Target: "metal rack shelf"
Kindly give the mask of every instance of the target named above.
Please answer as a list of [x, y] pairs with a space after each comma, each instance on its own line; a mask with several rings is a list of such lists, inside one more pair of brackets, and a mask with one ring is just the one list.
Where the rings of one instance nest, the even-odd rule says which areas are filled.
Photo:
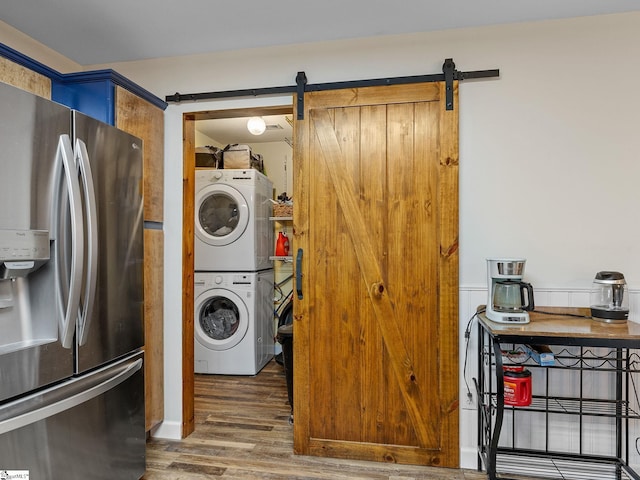
[[531, 477], [541, 477], [547, 479], [555, 478], [577, 480], [633, 480], [637, 478], [633, 471], [625, 464], [621, 464], [617, 461], [596, 456], [583, 456], [579, 459], [558, 453], [546, 452], [543, 456], [536, 452], [512, 449], [508, 450], [498, 449], [498, 473], [508, 475], [510, 479], [515, 475]]
[[[612, 371], [618, 371], [616, 349], [609, 350], [606, 354], [596, 354], [592, 348], [583, 348], [578, 355], [565, 348], [554, 353], [555, 365], [540, 365], [532, 363], [533, 359], [522, 347], [514, 346], [507, 353], [503, 352], [504, 365], [524, 365], [535, 368], [558, 369]], [[634, 373], [640, 373], [640, 354], [630, 350], [625, 361], [629, 364], [624, 370]], [[517, 360], [522, 357], [525, 360]]]
[[[638, 431], [640, 419], [640, 397], [635, 385], [640, 382], [640, 358], [636, 349], [640, 344], [635, 328], [629, 328], [616, 337], [609, 332], [600, 338], [594, 335], [582, 337], [574, 334], [575, 319], [567, 321], [566, 332], [557, 333], [559, 322], [550, 327], [549, 333], [541, 327], [517, 330], [496, 325], [479, 315], [478, 377], [474, 379], [478, 404], [478, 469], [485, 468], [490, 480], [513, 478], [514, 474], [548, 479], [595, 480], [605, 479], [626, 480], [640, 480], [640, 476], [630, 464], [630, 457], [637, 465], [639, 453], [634, 434], [630, 439], [630, 430]], [[537, 382], [530, 406], [504, 405], [504, 385], [503, 366], [522, 365], [536, 375]], [[547, 344], [553, 346], [554, 365], [545, 366], [537, 364], [526, 352], [525, 344]], [[594, 448], [585, 432], [594, 424], [605, 425], [608, 433], [605, 442]], [[572, 438], [571, 445], [553, 440], [557, 422], [576, 428], [566, 436]], [[556, 375], [580, 388], [567, 395], [549, 380]], [[584, 384], [598, 380], [602, 377], [611, 387], [601, 391], [583, 390]], [[519, 424], [535, 426], [535, 432], [524, 442]], [[503, 421], [509, 426], [503, 433]]]
[[293, 260], [293, 256], [270, 256], [269, 259], [272, 260], [282, 261], [286, 263], [287, 262], [292, 262]]
[[[628, 401], [620, 400], [571, 398], [565, 397], [553, 397], [533, 396], [531, 405], [524, 407], [508, 406], [504, 406], [505, 409], [516, 410], [526, 412], [538, 412], [556, 414], [577, 415], [599, 417], [631, 419], [640, 419], [640, 414], [630, 408]], [[479, 395], [491, 397], [490, 404], [492, 409], [497, 408], [497, 393], [488, 394], [484, 392], [478, 392]], [[484, 401], [483, 406], [489, 403]]]

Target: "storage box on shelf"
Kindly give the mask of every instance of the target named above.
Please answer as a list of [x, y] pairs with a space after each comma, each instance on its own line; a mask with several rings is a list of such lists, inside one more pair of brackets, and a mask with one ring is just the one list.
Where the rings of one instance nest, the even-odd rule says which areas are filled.
[[292, 219], [293, 213], [293, 205], [285, 203], [277, 203], [273, 205], [273, 217], [279, 219], [288, 220]]

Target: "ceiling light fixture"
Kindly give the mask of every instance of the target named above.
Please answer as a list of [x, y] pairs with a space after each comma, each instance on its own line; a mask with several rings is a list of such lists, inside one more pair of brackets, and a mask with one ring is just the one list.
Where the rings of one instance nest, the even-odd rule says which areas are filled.
[[247, 123], [247, 128], [250, 133], [254, 135], [261, 135], [265, 132], [266, 128], [266, 124], [262, 117], [251, 117]]

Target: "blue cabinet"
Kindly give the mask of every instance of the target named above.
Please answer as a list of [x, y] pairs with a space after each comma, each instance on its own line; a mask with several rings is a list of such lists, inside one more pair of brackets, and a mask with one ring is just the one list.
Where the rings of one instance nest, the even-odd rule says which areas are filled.
[[60, 73], [28, 57], [5, 45], [0, 44], [0, 55], [12, 61], [51, 79], [51, 99], [94, 118], [114, 126], [116, 121], [115, 102], [115, 92], [118, 85], [163, 110], [167, 107], [167, 103], [113, 70], [109, 69], [65, 74]]
[[115, 126], [116, 119], [115, 94], [117, 85], [122, 87], [153, 105], [163, 110], [168, 105], [163, 101], [146, 90], [135, 84], [113, 70], [99, 70], [95, 71], [66, 74], [60, 79], [52, 79], [52, 99], [69, 107], [75, 109], [104, 122]]
[[96, 78], [84, 81], [80, 80], [71, 82], [63, 81], [52, 81], [51, 91], [52, 99], [69, 107], [108, 124], [115, 125], [115, 109], [114, 105], [115, 91], [115, 86], [113, 82], [106, 78], [101, 79]]

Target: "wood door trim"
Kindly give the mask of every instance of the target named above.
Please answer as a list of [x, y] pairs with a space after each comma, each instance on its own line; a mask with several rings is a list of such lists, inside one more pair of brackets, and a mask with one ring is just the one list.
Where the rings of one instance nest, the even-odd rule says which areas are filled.
[[351, 177], [340, 173], [339, 165], [347, 163], [342, 159], [342, 152], [334, 131], [331, 119], [327, 111], [323, 109], [310, 110], [310, 115], [316, 136], [322, 148], [324, 162], [329, 172], [352, 240], [354, 248], [372, 304], [378, 326], [381, 332], [397, 380], [417, 437], [422, 447], [436, 444], [437, 433], [431, 422], [426, 421], [418, 405], [423, 405], [423, 393], [416, 377], [411, 357], [406, 348], [397, 321], [394, 308], [383, 279], [379, 263], [373, 259], [378, 258], [369, 239], [368, 230], [358, 204], [352, 193], [356, 191]]
[[194, 112], [189, 115], [195, 120], [204, 120], [219, 119], [241, 117], [264, 116], [275, 115], [293, 115], [292, 106], [264, 106], [266, 107], [245, 108], [221, 110], [210, 110], [198, 112]]
[[257, 115], [293, 115], [292, 105], [270, 106], [190, 112], [183, 114], [183, 174], [182, 277], [182, 429], [181, 435], [184, 439], [195, 430], [194, 396], [195, 392], [194, 381], [194, 300], [194, 246], [195, 192], [195, 121], [200, 120], [241, 117]]
[[195, 120], [192, 114], [183, 114], [183, 216], [182, 283], [182, 364], [182, 437], [185, 438], [195, 430], [194, 395], [195, 391], [194, 382], [194, 260], [195, 176]]
[[[309, 384], [302, 380], [308, 379], [310, 374], [310, 360], [309, 329], [308, 322], [303, 320], [309, 318], [309, 305], [307, 300], [302, 300], [305, 293], [310, 291], [309, 275], [304, 274], [310, 267], [308, 256], [303, 253], [309, 249], [309, 239], [307, 234], [309, 230], [309, 199], [310, 185], [309, 168], [303, 168], [303, 161], [308, 155], [308, 143], [304, 142], [305, 132], [309, 128], [308, 115], [304, 118], [294, 121], [294, 138], [293, 161], [294, 195], [296, 206], [293, 210], [293, 245], [296, 250], [293, 255], [302, 255], [300, 264], [294, 262], [294, 275], [300, 278], [302, 290], [299, 294], [293, 296], [293, 333], [295, 340], [293, 344], [293, 356], [295, 360], [295, 367], [293, 373], [293, 411], [295, 415], [294, 423], [300, 427], [294, 429], [294, 452], [298, 454], [307, 454], [309, 447], [309, 409], [304, 407], [303, 403], [309, 398], [310, 390]], [[292, 101], [294, 105], [298, 105], [298, 98], [295, 94]]]
[[[455, 388], [446, 388], [447, 379], [459, 379], [459, 326], [458, 322], [459, 296], [459, 124], [459, 99], [458, 95], [459, 81], [453, 81], [454, 110], [446, 110], [446, 102], [440, 102], [440, 191], [440, 244], [439, 267], [440, 272], [439, 299], [439, 317], [440, 325], [450, 325], [446, 331], [441, 331], [438, 340], [440, 353], [445, 360], [440, 373], [440, 391], [444, 398], [442, 408], [444, 423], [441, 436], [442, 451], [447, 453], [450, 459], [455, 460], [455, 464], [459, 464], [459, 390], [457, 381]], [[445, 98], [446, 83], [442, 82], [438, 85], [441, 90], [441, 99]], [[458, 200], [454, 205], [444, 199], [457, 198]], [[454, 323], [447, 319], [457, 319]], [[446, 136], [444, 132], [451, 132]]]

